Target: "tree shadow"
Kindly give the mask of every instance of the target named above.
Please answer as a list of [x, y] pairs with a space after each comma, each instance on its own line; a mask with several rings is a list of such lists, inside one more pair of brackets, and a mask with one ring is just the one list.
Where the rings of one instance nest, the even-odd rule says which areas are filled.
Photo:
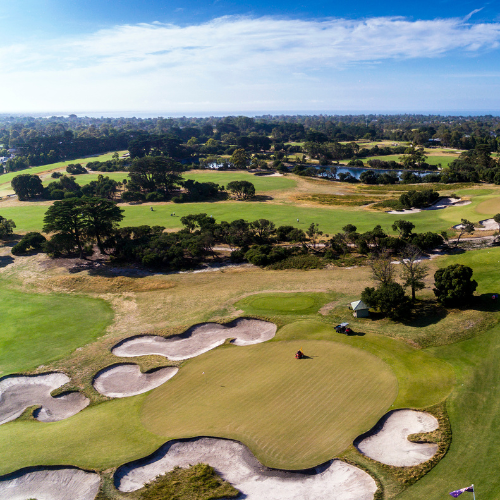
[[485, 293], [478, 296], [474, 296], [470, 301], [460, 307], [460, 309], [472, 309], [477, 311], [486, 312], [495, 312], [500, 311], [500, 295], [497, 293]]
[[425, 327], [439, 323], [442, 320], [448, 315], [448, 310], [442, 306], [435, 300], [418, 300], [412, 304], [412, 311], [408, 318], [404, 319], [402, 323], [407, 326], [420, 328], [421, 327]]
[[5, 267], [14, 262], [14, 258], [11, 256], [0, 256], [0, 268], [1, 268]]
[[253, 202], [263, 202], [273, 200], [273, 197], [266, 195], [254, 195], [250, 200], [246, 200], [244, 201]]

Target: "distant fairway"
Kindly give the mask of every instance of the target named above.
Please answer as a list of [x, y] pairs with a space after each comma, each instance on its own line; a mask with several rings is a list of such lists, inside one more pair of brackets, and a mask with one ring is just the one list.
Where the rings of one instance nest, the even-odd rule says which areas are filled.
[[[339, 343], [323, 341], [293, 341], [289, 342], [272, 342], [243, 348], [231, 346], [211, 352], [185, 363], [177, 376], [148, 395], [142, 408], [141, 419], [147, 430], [161, 436], [181, 438], [203, 435], [230, 438], [244, 442], [263, 464], [273, 467], [295, 469], [311, 467], [328, 460], [349, 446], [355, 437], [367, 430], [386, 412], [397, 396], [398, 386], [395, 374], [381, 359], [361, 350]], [[300, 347], [312, 359], [296, 360], [293, 355]]]
[[11, 373], [34, 369], [38, 366], [61, 358], [70, 354], [72, 350], [94, 340], [105, 332], [106, 327], [111, 323], [113, 316], [111, 308], [107, 302], [97, 299], [59, 294], [31, 294], [3, 288], [0, 292], [0, 316], [1, 320], [0, 337], [0, 377]]

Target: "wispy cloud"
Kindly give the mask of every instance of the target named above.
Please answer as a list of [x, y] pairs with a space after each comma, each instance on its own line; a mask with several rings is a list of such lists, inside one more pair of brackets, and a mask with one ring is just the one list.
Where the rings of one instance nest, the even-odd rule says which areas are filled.
[[253, 91], [262, 96], [277, 86], [282, 86], [284, 78], [305, 80], [300, 75], [316, 76], [333, 69], [343, 69], [361, 64], [398, 60], [442, 57], [452, 52], [473, 54], [498, 48], [500, 41], [500, 23], [468, 23], [475, 10], [464, 19], [456, 18], [412, 21], [397, 17], [386, 17], [357, 20], [338, 19], [312, 20], [236, 17], [222, 17], [203, 24], [182, 27], [158, 23], [117, 26], [80, 37], [52, 40], [36, 45], [0, 46], [0, 64], [3, 74], [0, 84], [0, 90], [16, 99], [25, 87], [27, 77], [38, 84], [31, 91], [32, 95], [38, 87], [47, 100], [67, 102], [70, 93], [67, 88], [87, 89], [88, 97], [100, 100], [134, 99], [134, 107], [168, 96], [170, 101], [192, 102], [189, 96], [208, 100], [215, 92], [233, 99], [238, 93], [233, 89], [228, 96], [224, 89], [229, 86], [238, 87], [240, 93]]

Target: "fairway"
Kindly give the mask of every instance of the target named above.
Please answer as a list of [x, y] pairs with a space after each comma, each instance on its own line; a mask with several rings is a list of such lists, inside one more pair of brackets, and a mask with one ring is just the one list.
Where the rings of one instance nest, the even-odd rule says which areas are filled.
[[275, 293], [273, 294], [261, 294], [247, 297], [236, 303], [235, 306], [242, 309], [249, 314], [265, 315], [274, 314], [308, 314], [317, 313], [318, 309], [332, 299], [332, 294], [306, 293]]
[[213, 182], [226, 187], [229, 182], [236, 181], [248, 181], [254, 184], [256, 191], [272, 191], [293, 188], [297, 185], [297, 181], [292, 178], [284, 176], [257, 176], [247, 172], [242, 171], [234, 172], [222, 172], [216, 171], [210, 172], [197, 171], [193, 172], [188, 172], [181, 174], [185, 180], [192, 179], [201, 182]]
[[[320, 341], [293, 341], [289, 342], [273, 342], [242, 348], [228, 346], [211, 352], [185, 363], [175, 378], [148, 394], [141, 412], [141, 419], [147, 430], [161, 436], [181, 438], [202, 435], [235, 439], [244, 442], [262, 463], [271, 467], [294, 469], [311, 467], [328, 460], [349, 446], [355, 437], [371, 428], [386, 411], [397, 396], [398, 386], [395, 374], [381, 359], [356, 348], [334, 342]], [[309, 359], [295, 360], [293, 354], [301, 348]]]
[[24, 293], [4, 288], [0, 290], [0, 316], [1, 320], [0, 339], [0, 377], [16, 372], [31, 370], [42, 364], [48, 363], [70, 354], [73, 349], [92, 341], [104, 334], [106, 327], [112, 322], [113, 314], [108, 302], [98, 299], [58, 294], [47, 295]]

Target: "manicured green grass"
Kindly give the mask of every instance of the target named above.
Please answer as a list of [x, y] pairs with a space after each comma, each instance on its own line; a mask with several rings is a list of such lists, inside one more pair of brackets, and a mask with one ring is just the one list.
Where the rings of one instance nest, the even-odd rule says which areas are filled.
[[243, 309], [247, 314], [264, 316], [281, 314], [288, 315], [292, 314], [294, 315], [315, 314], [325, 304], [334, 298], [332, 294], [307, 293], [275, 293], [271, 294], [264, 294], [252, 295], [241, 300], [235, 304], [235, 307]]
[[[286, 342], [276, 342], [244, 347], [227, 346], [186, 362], [177, 375], [168, 383], [151, 392], [145, 400], [140, 419], [148, 430], [165, 438], [207, 435], [236, 439], [245, 443], [262, 463], [269, 466], [298, 469], [314, 466], [327, 460], [347, 447], [356, 436], [369, 429], [387, 410], [397, 396], [397, 379], [391, 369], [376, 356], [340, 343], [301, 340]], [[310, 359], [296, 360], [293, 354], [301, 348]]]
[[199, 182], [214, 182], [220, 185], [227, 186], [228, 182], [243, 180], [251, 182], [254, 185], [257, 192], [282, 190], [295, 187], [297, 184], [296, 180], [286, 176], [281, 177], [267, 176], [257, 176], [247, 172], [230, 172], [206, 171], [204, 172], [184, 173], [182, 178], [195, 180]]
[[88, 469], [104, 469], [147, 456], [157, 449], [165, 440], [146, 431], [139, 420], [139, 408], [144, 395], [115, 400], [91, 407], [66, 420], [52, 423], [42, 423], [35, 421], [14, 421], [0, 426], [0, 454], [2, 458], [0, 465], [0, 474], [11, 472], [28, 465], [54, 465], [69, 464]]
[[[99, 175], [104, 175], [102, 176], [109, 177], [117, 182], [121, 182], [125, 179], [129, 180], [128, 179], [128, 172], [103, 172], [100, 174], [83, 174], [74, 176], [77, 183], [82, 186], [88, 184], [92, 181], [97, 181]], [[52, 182], [59, 180], [51, 177], [44, 179], [43, 185], [46, 186]]]
[[35, 294], [21, 292], [5, 288], [5, 283], [0, 290], [0, 316], [1, 320], [0, 337], [0, 376], [33, 369], [42, 364], [48, 363], [68, 355], [76, 348], [94, 340], [105, 332], [106, 327], [111, 323], [113, 314], [109, 304], [102, 300], [79, 296], [71, 296], [60, 294]]
[[[436, 165], [441, 164], [442, 168], [447, 166], [458, 157], [448, 156], [428, 155], [426, 162], [431, 165]], [[362, 161], [366, 164], [368, 160], [372, 159], [376, 160], [389, 161], [393, 161], [400, 162], [399, 158], [404, 155], [387, 155], [385, 156], [377, 156], [362, 158]]]
[[[22, 174], [28, 174], [35, 175], [60, 169], [67, 166], [68, 164], [79, 163], [85, 166], [87, 163], [95, 161], [104, 161], [111, 160], [114, 153], [110, 152], [97, 156], [88, 158], [84, 158], [50, 164], [34, 167], [19, 171], [0, 175], [0, 191], [8, 190], [12, 192], [10, 184], [11, 180], [16, 176]], [[122, 151], [118, 154], [121, 154], [125, 151]]]

